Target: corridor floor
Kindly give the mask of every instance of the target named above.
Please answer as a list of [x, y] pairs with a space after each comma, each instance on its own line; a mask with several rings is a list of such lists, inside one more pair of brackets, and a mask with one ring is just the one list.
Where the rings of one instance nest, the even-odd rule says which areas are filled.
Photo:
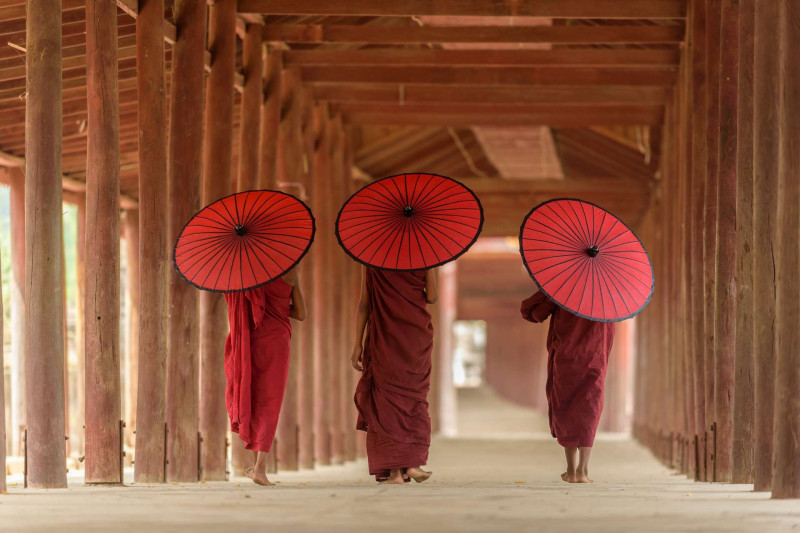
[[[467, 437], [434, 440], [428, 467], [435, 472], [429, 483], [378, 487], [367, 474], [365, 462], [275, 475], [276, 487], [262, 488], [243, 478], [229, 483], [175, 484], [113, 488], [86, 487], [77, 482], [67, 491], [24, 490], [19, 486], [11, 487], [7, 496], [0, 496], [0, 532], [75, 531], [201, 532], [226, 531], [356, 532], [360, 531], [447, 532], [535, 531], [648, 532], [674, 531], [731, 532], [800, 531], [800, 503], [795, 501], [771, 501], [766, 494], [753, 494], [748, 486], [696, 484], [670, 472], [633, 441], [613, 436], [601, 436], [596, 444], [590, 474], [596, 482], [591, 485], [571, 485], [561, 482], [562, 453], [553, 440], [534, 434], [489, 433], [486, 438], [475, 438], [471, 430]], [[532, 415], [520, 410], [511, 419]]]

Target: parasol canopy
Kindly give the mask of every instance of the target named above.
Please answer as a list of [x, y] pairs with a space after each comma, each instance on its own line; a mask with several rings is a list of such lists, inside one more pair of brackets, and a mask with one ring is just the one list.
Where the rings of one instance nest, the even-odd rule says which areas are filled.
[[453, 260], [465, 252], [477, 239], [483, 224], [483, 211], [477, 196], [467, 187], [452, 179], [434, 174], [410, 173], [387, 177], [368, 184], [353, 195], [342, 207], [337, 217], [336, 232], [340, 245], [356, 261], [373, 268], [401, 271], [421, 270], [435, 267]]
[[519, 234], [520, 252], [524, 263], [530, 275], [548, 297], [560, 307], [578, 316], [596, 321], [608, 322], [625, 320], [639, 314], [649, 301], [654, 291], [654, 276], [651, 261], [641, 242], [629, 228], [612, 214], [598, 206], [581, 200], [564, 198], [547, 201], [532, 209], [523, 221]]
[[307, 252], [313, 241], [315, 230], [315, 221], [310, 209], [294, 196], [279, 191], [256, 190], [233, 194], [216, 201], [201, 210], [187, 223], [175, 243], [173, 257], [175, 268], [186, 281], [200, 289], [217, 292], [235, 292], [247, 290], [270, 282], [280, 277], [297, 264]]

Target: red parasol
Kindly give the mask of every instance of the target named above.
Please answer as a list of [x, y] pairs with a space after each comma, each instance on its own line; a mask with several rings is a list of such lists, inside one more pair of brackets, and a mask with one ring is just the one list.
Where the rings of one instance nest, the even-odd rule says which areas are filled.
[[519, 237], [522, 259], [531, 276], [545, 294], [556, 304], [575, 315], [592, 320], [604, 322], [620, 321], [635, 316], [647, 305], [654, 291], [654, 276], [650, 258], [636, 235], [623, 223], [607, 211], [593, 204], [575, 199], [555, 199], [543, 203], [531, 210], [522, 223]]
[[369, 184], [354, 194], [342, 207], [337, 218], [336, 233], [340, 244], [353, 259], [370, 267], [389, 270], [406, 271], [432, 268], [453, 260], [462, 254], [476, 241], [483, 225], [483, 213], [481, 205], [475, 194], [461, 183], [440, 175], [411, 173], [387, 177]]
[[316, 223], [309, 208], [295, 197], [279, 191], [262, 190], [242, 192], [221, 199], [205, 207], [188, 222], [175, 243], [173, 258], [175, 268], [186, 281], [198, 288], [215, 292], [234, 292], [247, 290], [273, 281], [295, 266], [307, 252], [313, 241]]

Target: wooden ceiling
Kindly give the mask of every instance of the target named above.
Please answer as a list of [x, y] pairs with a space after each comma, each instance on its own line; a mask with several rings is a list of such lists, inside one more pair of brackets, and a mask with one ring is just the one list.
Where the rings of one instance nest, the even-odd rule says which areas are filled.
[[[354, 134], [355, 164], [363, 175], [378, 177], [402, 171], [431, 171], [475, 183], [502, 218], [511, 221], [545, 195], [586, 197], [618, 213], [628, 223], [635, 225], [646, 209], [658, 162], [658, 148], [665, 104], [675, 83], [685, 27], [686, 0], [544, 0], [530, 1], [439, 0], [238, 0], [240, 36], [247, 24], [263, 24], [263, 35], [270, 49], [283, 50], [284, 67], [297, 71], [305, 89], [316, 101], [328, 103], [333, 114], [339, 114]], [[80, 190], [85, 175], [86, 127], [85, 14], [83, 0], [63, 0], [63, 168], [65, 189]], [[24, 163], [25, 69], [25, 1], [0, 0], [0, 165], [20, 166]], [[541, 126], [550, 128], [564, 178], [510, 183], [489, 158], [473, 128], [482, 126], [497, 129]], [[138, 166], [135, 37], [136, 0], [118, 0], [121, 143], [121, 183], [124, 207], [136, 204]], [[489, 19], [474, 18], [471, 24], [432, 25], [436, 17], [504, 17], [502, 26]], [[519, 223], [488, 224], [486, 230], [499, 235], [515, 233]], [[522, 17], [546, 17], [550, 25], [513, 24]], [[176, 39], [168, 8], [165, 23], [168, 45]], [[237, 72], [237, 88], [241, 91], [242, 75]], [[470, 49], [447, 46], [468, 43]], [[238, 51], [237, 70], [241, 70], [241, 55]], [[167, 46], [167, 68], [172, 51]]]

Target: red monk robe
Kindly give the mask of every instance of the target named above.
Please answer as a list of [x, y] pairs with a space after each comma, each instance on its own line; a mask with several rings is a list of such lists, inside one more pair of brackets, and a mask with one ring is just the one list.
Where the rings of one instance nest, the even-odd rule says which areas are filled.
[[609, 355], [613, 342], [615, 327], [614, 322], [598, 322], [581, 318], [560, 308], [540, 291], [522, 302], [521, 309], [523, 318], [531, 322], [540, 323], [550, 318], [547, 343], [548, 357], [546, 392], [549, 408], [550, 431], [561, 446], [569, 448], [580, 447], [592, 447], [603, 406], [605, 378]]
[[426, 272], [395, 272], [366, 268], [362, 291], [362, 305], [368, 302], [368, 316], [361, 360], [363, 372], [356, 389], [355, 400], [358, 413], [357, 429], [367, 432], [367, 451], [370, 473], [380, 480], [388, 478], [391, 470], [426, 465], [431, 435], [431, 421], [428, 411], [427, 396], [430, 388], [433, 327], [426, 303], [435, 301], [435, 296], [426, 293]]
[[232, 431], [238, 434], [247, 449], [268, 452], [274, 440], [288, 375], [291, 331], [290, 317], [293, 287], [281, 278], [268, 284], [243, 292], [225, 294], [228, 309], [230, 332], [226, 342], [224, 365], [226, 377], [226, 403]]

